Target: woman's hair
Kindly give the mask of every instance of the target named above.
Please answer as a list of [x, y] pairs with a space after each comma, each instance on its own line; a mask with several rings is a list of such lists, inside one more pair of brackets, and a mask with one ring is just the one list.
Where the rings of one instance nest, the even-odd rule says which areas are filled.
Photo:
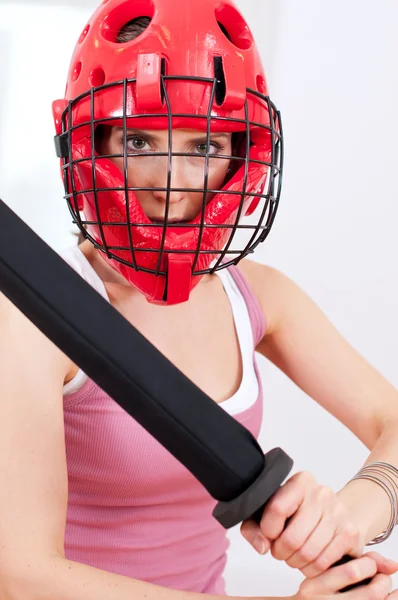
[[[145, 31], [151, 22], [151, 17], [143, 16], [133, 19], [124, 25], [117, 35], [116, 40], [117, 43], [127, 43], [135, 39]], [[238, 155], [239, 147], [245, 137], [245, 134], [237, 133], [232, 134], [232, 155]], [[95, 133], [95, 140], [96, 144], [103, 140], [106, 133], [106, 127], [101, 124], [97, 126]], [[80, 231], [78, 234], [74, 234], [78, 237], [78, 245], [84, 241], [84, 236]], [[226, 37], [230, 40], [230, 37], [227, 31], [220, 22], [219, 25]]]
[[116, 43], [127, 43], [135, 39], [144, 32], [151, 22], [151, 18], [146, 16], [142, 16], [134, 19], [128, 22], [119, 32], [116, 39]]

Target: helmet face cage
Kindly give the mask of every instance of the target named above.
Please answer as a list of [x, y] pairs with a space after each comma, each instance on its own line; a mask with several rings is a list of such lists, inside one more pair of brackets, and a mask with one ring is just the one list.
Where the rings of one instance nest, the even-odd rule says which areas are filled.
[[[202, 276], [237, 263], [253, 251], [269, 234], [278, 206], [281, 191], [283, 160], [283, 135], [280, 114], [268, 96], [247, 88], [243, 119], [215, 116], [211, 108], [217, 101], [218, 78], [162, 75], [160, 81], [164, 111], [151, 114], [129, 114], [127, 97], [129, 89], [136, 84], [136, 79], [127, 79], [96, 87], [69, 102], [62, 116], [62, 133], [55, 138], [57, 153], [61, 159], [66, 200], [74, 222], [85, 237], [108, 258], [131, 268], [157, 276], [167, 276], [167, 254], [189, 256], [192, 276]], [[164, 120], [164, 129], [168, 131], [168, 152], [145, 152], [145, 156], [167, 156], [167, 180], [164, 187], [158, 188], [131, 187], [128, 180], [128, 164], [130, 160], [139, 160], [139, 155], [129, 152], [127, 145], [127, 129], [134, 128], [135, 119], [140, 119], [140, 129], [151, 129], [151, 119]], [[96, 105], [105, 91], [117, 89], [123, 98], [122, 114], [118, 114], [117, 119], [123, 127], [123, 154], [98, 156], [95, 146], [95, 131], [97, 126], [115, 123], [115, 116], [96, 118]], [[167, 89], [171, 80], [180, 85], [195, 85], [210, 86], [211, 92], [207, 110], [201, 114], [173, 113]], [[140, 191], [160, 191], [166, 194], [164, 222], [160, 224], [147, 219], [143, 222], [136, 221], [130, 210], [130, 195]], [[204, 130], [206, 138], [206, 154], [174, 152], [172, 147], [173, 123], [175, 119], [198, 123], [197, 129]], [[204, 161], [203, 184], [200, 188], [171, 188], [173, 159], [178, 156], [198, 156]], [[188, 223], [168, 223], [170, 192], [202, 193], [202, 206], [199, 217]], [[243, 132], [245, 141], [240, 155], [210, 154], [212, 126], [216, 125], [218, 131], [222, 131], [225, 123], [225, 131]], [[209, 166], [210, 160], [229, 160], [232, 171], [240, 172], [240, 188], [209, 189]], [[123, 158], [120, 186], [104, 187], [97, 184], [97, 168], [99, 159]], [[101, 218], [101, 195], [115, 191], [123, 200], [124, 218], [110, 221]], [[227, 222], [209, 222], [206, 209], [213, 201], [215, 196], [224, 202], [233, 201], [235, 207]], [[89, 131], [90, 151], [83, 157], [74, 151], [74, 141], [82, 127]], [[251, 155], [253, 131], [267, 140], [266, 161]], [[253, 191], [248, 191], [248, 180], [250, 169], [260, 168], [267, 173], [266, 182]], [[189, 247], [169, 246], [167, 242], [170, 230], [183, 234], [192, 231]], [[268, 114], [267, 124], [250, 121], [249, 103], [260, 104]], [[91, 168], [92, 185], [86, 188], [76, 182], [76, 171], [83, 166]], [[115, 245], [107, 239], [109, 228], [122, 228], [126, 245]], [[75, 124], [75, 114], [82, 102], [90, 104], [91, 119]], [[135, 240], [140, 229], [154, 234], [155, 243], [143, 247]], [[83, 199], [91, 197], [92, 213], [88, 219], [82, 210]], [[251, 212], [257, 204], [252, 222], [241, 221], [246, 212]], [[212, 248], [205, 240], [206, 232], [211, 239], [223, 240]], [[140, 253], [152, 253], [150, 264], [140, 259]], [[238, 247], [233, 244], [238, 237], [245, 237]]]

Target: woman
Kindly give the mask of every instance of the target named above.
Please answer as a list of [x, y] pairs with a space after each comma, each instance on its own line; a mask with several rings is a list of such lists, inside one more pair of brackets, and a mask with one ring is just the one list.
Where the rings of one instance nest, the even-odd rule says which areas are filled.
[[[65, 99], [54, 103], [58, 150], [70, 209], [86, 240], [63, 257], [125, 317], [199, 387], [257, 436], [261, 425], [262, 393], [254, 358], [255, 349], [271, 360], [318, 402], [343, 422], [372, 450], [367, 464], [379, 462], [337, 494], [318, 484], [308, 472], [290, 478], [266, 508], [260, 527], [247, 521], [241, 531], [261, 554], [270, 549], [274, 557], [301, 571], [306, 578], [295, 599], [335, 597], [341, 587], [377, 575], [368, 587], [345, 593], [347, 598], [386, 597], [390, 588], [389, 576], [398, 568], [375, 553], [338, 568], [329, 568], [346, 553], [360, 557], [365, 545], [391, 533], [390, 509], [396, 505], [398, 392], [350, 348], [309, 298], [280, 272], [244, 259], [270, 231], [279, 198], [283, 140], [279, 114], [268, 98], [264, 74], [248, 26], [230, 2], [188, 2], [184, 9], [172, 0], [136, 1], [109, 0], [103, 3], [81, 35], [72, 60]], [[1, 466], [6, 486], [0, 504], [10, 526], [2, 523], [2, 580], [6, 598], [161, 598], [223, 595], [227, 543], [225, 533], [210, 515], [214, 502], [189, 473], [74, 365], [2, 299], [2, 391], [16, 401], [4, 403], [3, 455], [13, 457]], [[238, 223], [243, 216], [253, 217], [244, 246], [236, 250]], [[24, 380], [14, 381], [19, 364], [24, 364]], [[239, 261], [239, 270], [229, 259], [232, 250]], [[364, 383], [359, 397], [357, 382]], [[25, 340], [21, 349], [15, 340]]]

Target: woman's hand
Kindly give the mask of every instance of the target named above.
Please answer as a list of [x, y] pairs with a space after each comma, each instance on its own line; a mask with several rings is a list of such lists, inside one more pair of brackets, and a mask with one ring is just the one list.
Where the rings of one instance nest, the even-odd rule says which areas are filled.
[[316, 577], [325, 571], [346, 554], [356, 557], [362, 556], [366, 541], [363, 534], [355, 523], [354, 516], [330, 488], [318, 484], [309, 472], [300, 472], [291, 477], [275, 494], [266, 505], [260, 525], [251, 520], [245, 521], [241, 527], [241, 533], [262, 555], [270, 550], [272, 556], [278, 560], [285, 561], [290, 567], [299, 569], [306, 578]]
[[[314, 578], [304, 580], [300, 586], [298, 593], [293, 596], [291, 600], [331, 600], [339, 598], [341, 600], [387, 600], [398, 600], [398, 590], [391, 592], [392, 584], [391, 576], [398, 571], [398, 563], [389, 560], [375, 552], [370, 552], [339, 567], [333, 567], [326, 572]], [[368, 578], [372, 576], [372, 581], [366, 586], [362, 586], [341, 594], [339, 590]]]

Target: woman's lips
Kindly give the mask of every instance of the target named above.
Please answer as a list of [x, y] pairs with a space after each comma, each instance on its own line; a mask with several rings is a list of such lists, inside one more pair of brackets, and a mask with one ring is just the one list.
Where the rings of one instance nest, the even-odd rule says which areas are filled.
[[178, 224], [187, 224], [191, 222], [191, 220], [189, 219], [178, 219], [180, 218], [167, 219], [167, 222], [166, 222], [164, 218], [150, 218], [151, 222], [155, 224], [163, 225], [167, 223], [167, 225]]

